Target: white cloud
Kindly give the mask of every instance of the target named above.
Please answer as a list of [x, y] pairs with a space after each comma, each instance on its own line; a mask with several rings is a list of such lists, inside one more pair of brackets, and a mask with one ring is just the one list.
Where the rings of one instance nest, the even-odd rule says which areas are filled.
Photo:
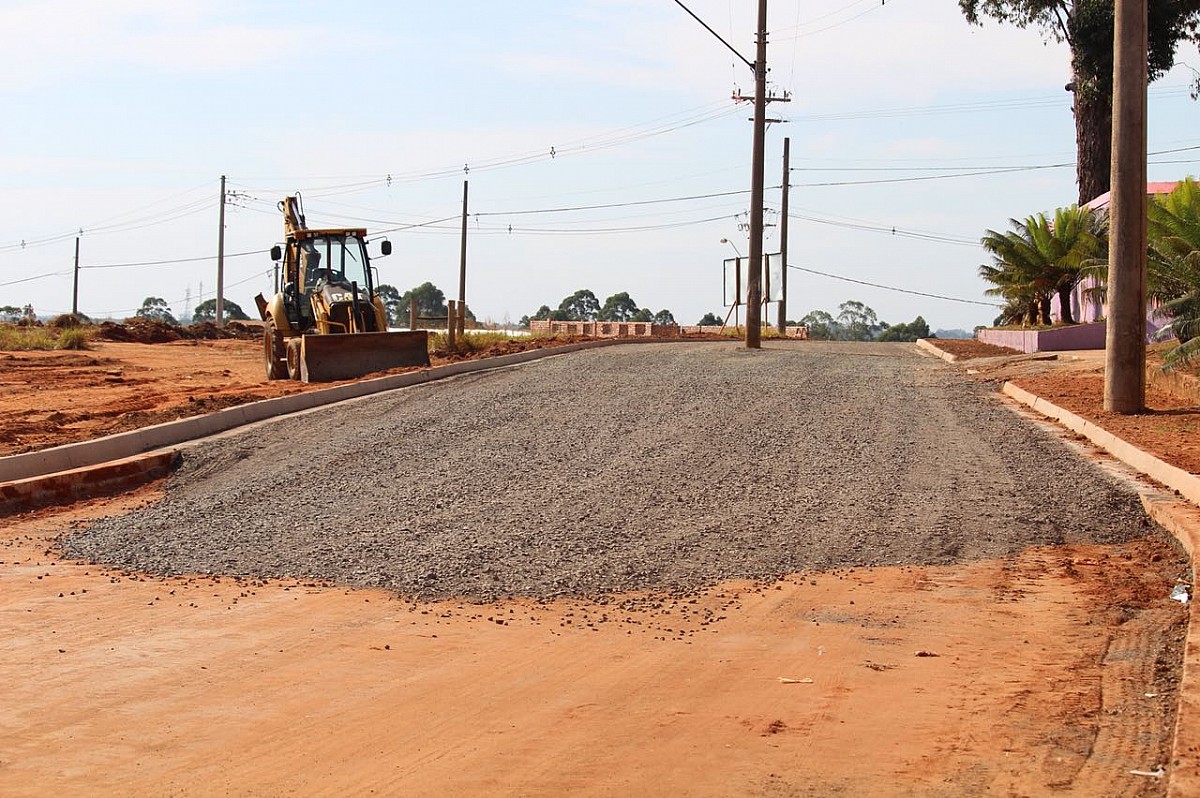
[[257, 24], [229, 23], [230, 11], [198, 0], [178, 0], [168, 3], [145, 0], [47, 0], [0, 8], [0, 28], [6, 31], [6, 45], [0, 51], [0, 89], [32, 89], [95, 74], [114, 66], [129, 65], [167, 72], [222, 72], [273, 62], [283, 63], [310, 47], [361, 47], [374, 41], [368, 33], [342, 31], [331, 46], [327, 30], [314, 26], [288, 25], [286, 20]]

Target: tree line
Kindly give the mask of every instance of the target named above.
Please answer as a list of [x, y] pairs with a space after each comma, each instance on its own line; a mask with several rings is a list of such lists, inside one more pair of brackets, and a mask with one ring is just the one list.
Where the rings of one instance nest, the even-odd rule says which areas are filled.
[[[926, 321], [919, 315], [911, 322], [892, 325], [880, 320], [873, 309], [859, 301], [849, 300], [840, 304], [837, 317], [824, 310], [814, 310], [803, 317], [798, 323], [807, 327], [809, 339], [818, 340], [900, 342], [912, 342], [922, 338], [934, 337]], [[788, 321], [789, 325], [796, 323]]]
[[608, 297], [602, 305], [592, 290], [580, 289], [562, 300], [557, 309], [552, 309], [547, 305], [543, 305], [531, 316], [524, 316], [519, 320], [520, 327], [527, 328], [533, 320], [570, 321], [649, 322], [655, 324], [668, 325], [677, 323], [670, 310], [664, 309], [655, 312], [648, 308], [640, 308], [627, 292], [621, 292]]
[[[409, 326], [410, 301], [416, 298], [419, 317], [427, 319], [445, 319], [448, 314], [448, 305], [443, 291], [430, 282], [426, 282], [402, 293], [393, 286], [385, 284], [377, 285], [376, 292], [384, 304], [389, 326]], [[179, 324], [166, 301], [158, 297], [147, 297], [134, 315], [138, 317], [156, 320], [175, 325]], [[216, 299], [209, 299], [197, 305], [192, 314], [191, 324], [216, 320]], [[223, 314], [227, 320], [250, 320], [239, 304], [226, 299], [223, 303]], [[474, 315], [467, 309], [467, 319], [474, 319]]]
[[[798, 321], [786, 320], [786, 326], [807, 326], [809, 339], [818, 340], [901, 342], [912, 342], [922, 338], [936, 337], [931, 331], [927, 322], [919, 314], [912, 322], [892, 325], [880, 320], [873, 308], [853, 299], [839, 304], [837, 317], [824, 310], [813, 310]], [[709, 312], [697, 323], [701, 326], [720, 326], [724, 322], [718, 315]]]

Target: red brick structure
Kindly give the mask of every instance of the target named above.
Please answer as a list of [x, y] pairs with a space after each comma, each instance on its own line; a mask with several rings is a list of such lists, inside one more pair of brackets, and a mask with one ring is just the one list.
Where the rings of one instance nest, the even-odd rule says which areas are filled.
[[[566, 335], [605, 338], [675, 338], [686, 335], [733, 333], [734, 328], [716, 325], [704, 326], [690, 325], [686, 326], [653, 324], [648, 322], [608, 322], [531, 320], [529, 332], [533, 335]], [[785, 327], [785, 338], [803, 340], [808, 340], [808, 331], [805, 325]]]
[[646, 322], [563, 321], [533, 320], [530, 324], [530, 332], [534, 335], [551, 335], [555, 334], [585, 336], [603, 338], [637, 338], [641, 337], [670, 338], [681, 336], [679, 325], [659, 325]]

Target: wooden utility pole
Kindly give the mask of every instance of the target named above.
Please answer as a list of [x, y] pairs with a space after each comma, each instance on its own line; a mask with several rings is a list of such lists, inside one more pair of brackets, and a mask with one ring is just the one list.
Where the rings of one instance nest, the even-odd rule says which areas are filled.
[[757, 44], [756, 59], [753, 65], [755, 81], [752, 162], [752, 178], [750, 218], [749, 265], [747, 277], [747, 324], [745, 340], [745, 348], [756, 349], [761, 348], [761, 281], [763, 262], [763, 220], [766, 108], [767, 0], [758, 0]]
[[782, 264], [781, 286], [781, 298], [778, 304], [777, 331], [781, 335], [786, 335], [787, 301], [788, 267], [788, 228], [790, 156], [790, 138], [785, 137], [783, 143], [783, 173], [780, 230], [781, 239], [780, 248]]
[[215, 322], [217, 326], [224, 326], [223, 307], [223, 271], [225, 223], [226, 185], [226, 176], [222, 175], [220, 179], [219, 218], [216, 295], [215, 316]]
[[1147, 239], [1146, 186], [1147, 30], [1147, 0], [1115, 0], [1113, 124], [1109, 224], [1110, 230], [1104, 410], [1127, 414], [1142, 412], [1145, 406], [1146, 255]]
[[73, 292], [72, 311], [73, 316], [78, 316], [78, 296], [79, 282], [80, 260], [80, 238], [78, 235], [75, 239]]
[[[462, 215], [460, 252], [460, 277], [458, 297], [458, 304], [461, 316], [465, 319], [465, 290], [467, 259], [467, 235], [468, 213], [468, 181], [464, 180], [463, 185]], [[453, 322], [458, 328], [459, 335], [463, 334], [463, 323], [456, 317]]]

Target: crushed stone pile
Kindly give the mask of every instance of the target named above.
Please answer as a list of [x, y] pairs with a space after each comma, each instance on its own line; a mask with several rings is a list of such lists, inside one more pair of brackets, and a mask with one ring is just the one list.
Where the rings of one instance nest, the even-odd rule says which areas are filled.
[[1114, 543], [1145, 535], [1152, 527], [1131, 490], [998, 403], [988, 389], [905, 344], [768, 343], [760, 352], [727, 343], [646, 344], [592, 350], [393, 392], [281, 420], [190, 448], [161, 501], [127, 515], [100, 520], [61, 541], [67, 556], [152, 573], [301, 578], [386, 589], [418, 599], [587, 596], [633, 591], [688, 593], [734, 577], [763, 580], [812, 569], [955, 562], [1012, 555], [1028, 546], [1083, 542]]

